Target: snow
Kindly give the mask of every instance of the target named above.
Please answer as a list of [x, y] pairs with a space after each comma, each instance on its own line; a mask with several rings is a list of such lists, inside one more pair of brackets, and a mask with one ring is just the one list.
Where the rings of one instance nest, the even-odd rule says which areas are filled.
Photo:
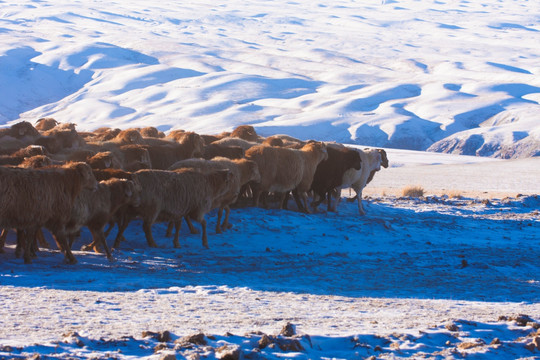
[[[0, 125], [51, 116], [62, 122], [76, 122], [78, 130], [91, 130], [103, 126], [120, 127], [157, 126], [162, 132], [180, 128], [211, 135], [249, 123], [263, 136], [283, 133], [305, 139], [337, 141], [356, 146], [386, 147], [391, 167], [380, 170], [364, 192], [367, 216], [359, 216], [356, 204], [342, 200], [336, 213], [298, 213], [292, 203], [289, 211], [242, 207], [231, 210], [232, 230], [215, 235], [215, 213], [208, 214], [210, 250], [202, 248], [200, 237], [182, 229], [182, 248], [176, 250], [165, 234], [166, 224], [156, 224], [153, 229], [159, 249], [148, 248], [140, 222], [132, 222], [112, 263], [101, 254], [74, 251], [79, 263], [67, 266], [47, 233], [52, 249], [43, 249], [30, 266], [15, 257], [15, 234], [10, 234], [0, 260], [0, 358], [71, 358], [164, 359], [168, 353], [180, 359], [225, 358], [227, 352], [238, 348], [245, 359], [410, 358], [539, 359], [540, 353], [538, 326], [540, 319], [540, 198], [540, 161], [538, 157], [540, 130], [537, 120], [539, 105], [539, 1], [518, 0], [368, 1], [341, 0], [332, 2], [246, 1], [131, 1], [0, 0]], [[427, 196], [420, 199], [401, 197], [401, 190], [410, 184], [423, 187]], [[91, 239], [86, 229], [73, 247], [78, 250]], [[279, 335], [287, 322], [295, 326], [296, 336]], [[506, 160], [460, 154], [518, 158]], [[202, 342], [186, 338], [203, 333]], [[425, 152], [428, 148], [453, 154]]]
[[464, 0], [433, 1], [362, 1], [342, 0], [331, 4], [284, 1], [280, 0], [251, 2], [235, 1], [220, 2], [194, 1], [185, 6], [169, 0], [150, 5], [147, 1], [77, 2], [61, 0], [38, 1], [3, 1], [0, 16], [0, 124], [12, 124], [21, 120], [34, 121], [41, 117], [51, 116], [62, 122], [75, 122], [81, 130], [90, 130], [105, 125], [122, 128], [155, 125], [164, 130], [181, 128], [202, 133], [218, 133], [241, 124], [253, 124], [261, 135], [284, 133], [304, 139], [311, 137], [372, 146], [510, 158], [538, 156], [540, 133], [538, 122], [540, 83], [538, 76], [539, 47], [535, 46], [540, 28], [538, 22], [539, 2], [531, 0], [469, 2]]

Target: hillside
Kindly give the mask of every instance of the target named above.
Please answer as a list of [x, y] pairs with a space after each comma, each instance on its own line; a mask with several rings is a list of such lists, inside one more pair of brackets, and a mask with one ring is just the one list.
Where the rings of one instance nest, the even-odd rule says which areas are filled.
[[276, 1], [259, 2], [231, 1], [224, 3], [196, 1], [184, 6], [169, 0], [150, 5], [147, 1], [77, 2], [62, 0], [37, 1], [24, 0], [15, 2], [3, 1], [0, 17], [0, 124], [10, 124], [22, 120], [34, 122], [40, 117], [51, 116], [62, 122], [75, 122], [81, 131], [106, 126], [124, 128], [154, 125], [165, 131], [179, 128], [209, 134], [230, 130], [241, 124], [253, 124], [261, 135], [284, 133], [303, 139], [313, 138], [373, 146], [508, 158], [537, 157], [540, 147], [539, 102], [540, 90], [538, 37], [540, 4], [536, 1], [400, 1], [339, 1], [331, 4]]

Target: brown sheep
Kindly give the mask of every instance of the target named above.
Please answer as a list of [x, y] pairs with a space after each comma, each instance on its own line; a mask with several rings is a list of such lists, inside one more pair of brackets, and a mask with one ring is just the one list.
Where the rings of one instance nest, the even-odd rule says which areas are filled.
[[71, 246], [77, 234], [83, 226], [87, 227], [91, 233], [93, 238], [94, 250], [97, 250], [100, 245], [104, 248], [107, 258], [112, 261], [112, 256], [106, 241], [104, 233], [104, 227], [115, 215], [118, 210], [126, 205], [138, 206], [140, 201], [140, 196], [141, 186], [132, 181], [123, 179], [113, 179], [99, 182], [96, 190], [83, 189], [76, 198], [71, 212], [71, 216], [65, 232], [69, 233], [69, 246]]
[[281, 138], [273, 136], [270, 136], [263, 140], [262, 144], [265, 145], [279, 147], [284, 147], [284, 142]]
[[36, 155], [34, 156], [28, 157], [23, 160], [24, 161], [19, 164], [19, 167], [26, 168], [40, 168], [54, 165], [54, 164], [53, 160], [49, 157], [45, 155]]
[[41, 132], [42, 132], [53, 129], [55, 127], [59, 124], [59, 122], [53, 118], [41, 118], [36, 121], [35, 125], [35, 129]]
[[235, 146], [225, 146], [217, 144], [210, 144], [205, 146], [204, 151], [203, 158], [208, 160], [217, 157], [225, 157], [231, 159], [238, 159], [244, 157], [244, 151], [241, 147]]
[[142, 169], [148, 169], [152, 168], [152, 165], [149, 152], [144, 145], [125, 145], [118, 148], [117, 152], [122, 163], [122, 168], [127, 171], [136, 171]]
[[147, 145], [143, 146], [148, 152], [150, 157], [152, 169], [160, 169], [164, 170], [168, 168], [177, 161], [183, 160], [194, 157], [194, 154], [197, 150], [189, 143], [181, 144], [173, 142], [167, 142], [166, 144], [156, 145]]
[[[22, 168], [40, 168], [53, 165], [52, 160], [48, 157], [44, 155], [36, 155], [29, 157], [25, 158], [18, 166]], [[8, 229], [2, 229], [0, 236], [0, 252], [2, 254], [8, 232]], [[39, 231], [37, 238], [39, 242], [41, 247], [49, 248], [48, 244], [45, 240], [41, 231]], [[23, 249], [22, 244], [18, 243], [17, 254]]]
[[0, 129], [0, 154], [10, 154], [17, 150], [29, 145], [35, 143], [35, 140], [39, 138], [41, 134], [28, 122], [24, 121], [15, 124], [8, 128]]
[[248, 141], [253, 142], [257, 142], [258, 140], [258, 136], [253, 126], [249, 125], [240, 125], [231, 132], [230, 137], [239, 138]]
[[204, 141], [200, 135], [194, 132], [187, 132], [181, 131], [183, 132], [178, 132], [170, 134], [166, 137], [177, 143], [188, 148], [192, 149], [192, 154], [187, 158], [196, 157], [202, 157], [204, 150], [205, 145]]
[[121, 129], [117, 128], [113, 129], [108, 127], [102, 127], [93, 131], [94, 135], [94, 138], [90, 141], [109, 141], [115, 138], [121, 131]]
[[111, 142], [118, 145], [141, 144], [145, 144], [145, 141], [140, 133], [135, 129], [126, 129], [128, 130], [123, 130], [121, 131], [112, 139], [109, 141]]
[[200, 135], [203, 140], [205, 145], [208, 145], [212, 143], [213, 142], [220, 140], [223, 137], [221, 137], [217, 135], [208, 135], [202, 134]]
[[[307, 204], [307, 195], [303, 193], [309, 190], [317, 165], [322, 161], [328, 157], [326, 147], [323, 143], [317, 142], [313, 142], [307, 144], [299, 150], [259, 145], [251, 148], [246, 151], [245, 157], [256, 162], [258, 166], [261, 177], [261, 182], [252, 186], [254, 205], [258, 207], [261, 193], [265, 193], [274, 192], [282, 194], [280, 204], [282, 204], [286, 193], [290, 191], [295, 190]], [[268, 205], [264, 202], [265, 207]]]
[[213, 143], [218, 145], [225, 146], [236, 146], [240, 147], [245, 151], [251, 147], [260, 145], [259, 143], [255, 142], [248, 141], [243, 139], [231, 137], [225, 137]]
[[87, 163], [94, 169], [118, 168], [122, 167], [120, 160], [116, 157], [114, 153], [110, 151], [104, 151], [96, 154], [86, 160]]
[[66, 227], [75, 199], [84, 187], [93, 189], [98, 185], [90, 167], [84, 163], [71, 163], [63, 166], [40, 169], [6, 168], [0, 167], [0, 223], [0, 228], [15, 228], [23, 233], [22, 237], [24, 245], [24, 263], [31, 263], [32, 247], [38, 231], [41, 227], [46, 227], [54, 234], [69, 263], [77, 263], [67, 244], [66, 235]]
[[151, 126], [149, 127], [141, 128], [139, 131], [143, 138], [149, 137], [154, 138], [161, 138], [165, 137], [165, 134], [164, 133], [159, 131], [156, 127]]
[[75, 149], [83, 147], [86, 143], [86, 142], [78, 133], [71, 124], [60, 124], [60, 125], [50, 130], [43, 132], [43, 136], [35, 140], [35, 144], [45, 146], [50, 153], [57, 153], [63, 149]]
[[[173, 170], [185, 168], [190, 168], [201, 171], [205, 173], [209, 173], [218, 170], [229, 170], [233, 175], [230, 182], [228, 191], [220, 197], [214, 199], [214, 207], [219, 208], [216, 226], [216, 233], [221, 233], [222, 231], [230, 228], [229, 219], [230, 209], [229, 205], [235, 203], [242, 187], [251, 181], [260, 182], [260, 174], [256, 163], [246, 159], [239, 159], [233, 160], [223, 157], [219, 157], [211, 160], [197, 159], [189, 159], [178, 162], [171, 166], [168, 170]], [[222, 214], [225, 209], [225, 220], [221, 223]]]
[[[123, 234], [128, 225], [129, 225], [130, 217], [129, 213], [132, 206], [128, 204], [118, 209], [109, 223], [109, 227], [105, 232], [105, 236], [109, 236], [108, 235], [116, 223], [118, 227], [118, 232], [114, 244], [115, 249], [121, 241], [124, 240]], [[132, 181], [140, 188], [141, 186], [136, 175], [134, 173], [118, 169], [112, 169], [94, 169], [93, 173], [97, 181], [104, 181], [112, 179], [123, 179]], [[94, 242], [82, 248], [84, 250], [88, 250], [92, 248], [96, 251], [97, 245]]]
[[0, 165], [9, 165], [16, 166], [20, 164], [28, 157], [39, 155], [45, 155], [48, 153], [44, 147], [37, 145], [30, 145], [26, 147], [18, 150], [14, 152], [10, 155], [0, 155]]
[[8, 128], [0, 129], [0, 137], [7, 136], [18, 139], [25, 139], [29, 141], [33, 140], [39, 137], [40, 135], [39, 131], [30, 123], [26, 121], [21, 122], [17, 123]]
[[[135, 173], [142, 186], [140, 207], [135, 208], [137, 214], [141, 216], [143, 221], [143, 229], [145, 233], [148, 245], [152, 247], [157, 247], [152, 235], [151, 228], [152, 224], [157, 221], [179, 221], [186, 216], [202, 224], [202, 243], [204, 247], [208, 248], [205, 214], [213, 208], [214, 199], [221, 196], [228, 190], [232, 175], [229, 171], [219, 171], [208, 174], [204, 174], [193, 170], [179, 170], [175, 171], [155, 170], [140, 170]], [[178, 231], [176, 231], [173, 243], [175, 247], [180, 247], [178, 239]]]

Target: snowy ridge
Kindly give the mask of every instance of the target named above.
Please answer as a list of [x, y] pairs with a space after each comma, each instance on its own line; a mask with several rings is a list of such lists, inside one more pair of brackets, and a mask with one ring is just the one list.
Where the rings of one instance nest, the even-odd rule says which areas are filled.
[[21, 120], [36, 121], [39, 117], [51, 116], [62, 122], [75, 122], [80, 130], [91, 130], [105, 125], [118, 128], [157, 126], [163, 131], [180, 128], [207, 134], [214, 134], [244, 124], [253, 124], [262, 136], [283, 133], [304, 139], [313, 138], [374, 146], [510, 158], [538, 156], [540, 137], [538, 121], [540, 85], [538, 60], [540, 51], [534, 40], [539, 38], [538, 1], [526, 0], [494, 1], [389, 1], [383, 2], [342, 0], [331, 4], [287, 2], [278, 0], [254, 3], [231, 1], [224, 3], [196, 1], [185, 7], [169, 0], [153, 4], [141, 0], [129, 1], [115, 0], [105, 5], [98, 1], [75, 3], [63, 0], [3, 2], [0, 17], [0, 123], [9, 125]]

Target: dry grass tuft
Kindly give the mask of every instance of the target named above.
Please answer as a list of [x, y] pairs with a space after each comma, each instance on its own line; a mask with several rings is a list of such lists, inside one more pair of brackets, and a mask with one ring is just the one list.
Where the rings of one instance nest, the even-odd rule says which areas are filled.
[[425, 196], [424, 195], [424, 189], [420, 186], [414, 185], [416, 186], [409, 185], [402, 189], [402, 196], [407, 197], [411, 197], [416, 198]]
[[463, 197], [462, 193], [456, 190], [451, 190], [453, 191], [450, 191], [446, 194], [449, 198], [454, 199], [462, 199]]

